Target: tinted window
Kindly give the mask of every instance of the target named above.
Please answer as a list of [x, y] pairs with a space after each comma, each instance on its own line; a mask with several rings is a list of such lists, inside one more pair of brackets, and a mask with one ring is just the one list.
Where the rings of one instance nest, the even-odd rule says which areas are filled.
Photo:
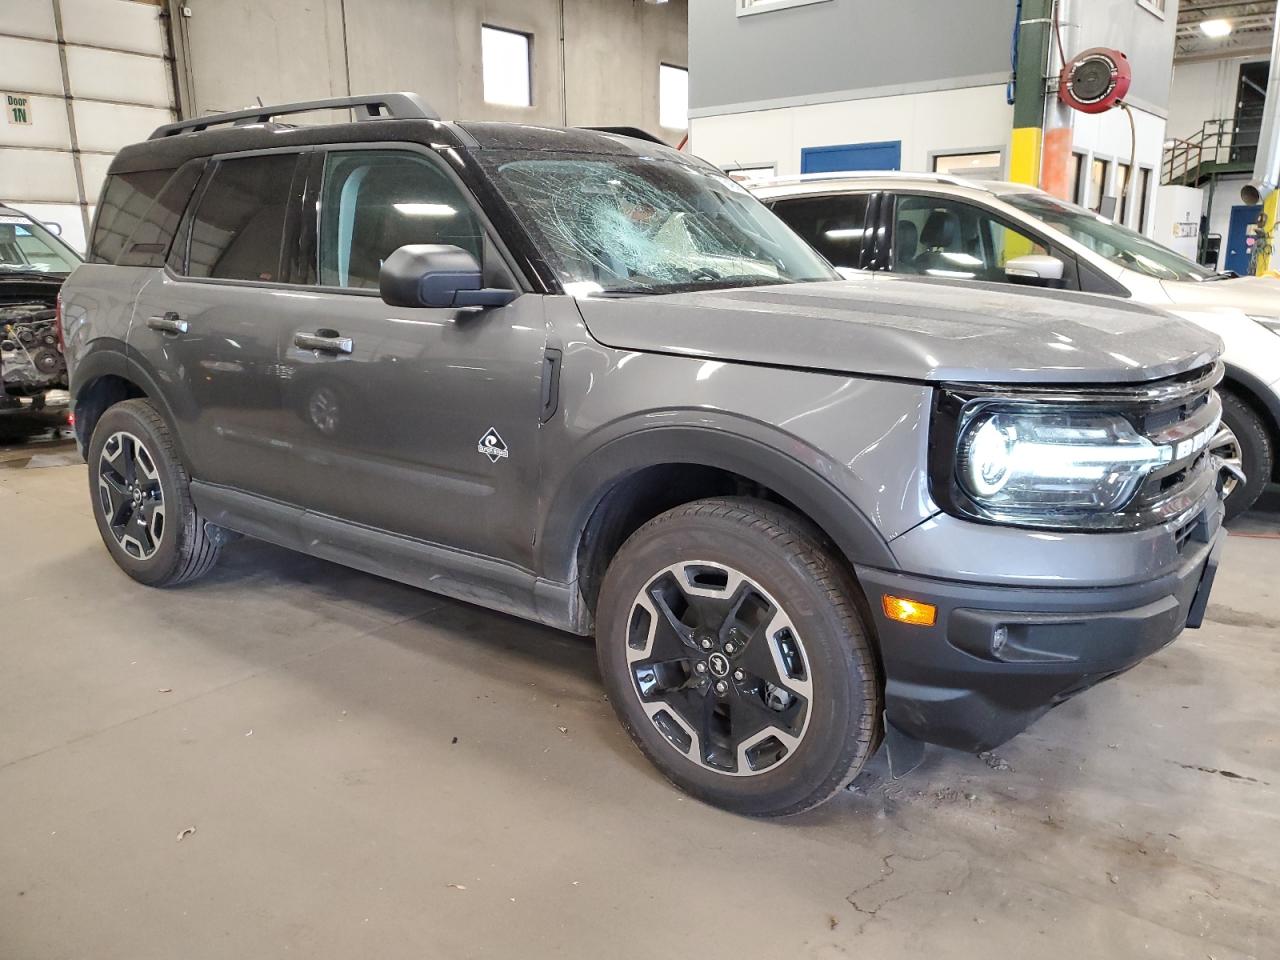
[[870, 194], [851, 194], [847, 195], [798, 198], [778, 201], [773, 208], [775, 213], [835, 266], [857, 268], [861, 267], [861, 252]]
[[1030, 254], [1047, 255], [1048, 251], [1045, 246], [978, 207], [946, 198], [908, 195], [898, 198], [895, 211], [894, 272], [960, 279], [972, 279], [1002, 282], [1008, 280], [1003, 269], [1014, 258]]
[[447, 174], [425, 157], [398, 151], [352, 151], [331, 153], [326, 159], [321, 204], [319, 256], [319, 283], [325, 286], [378, 289], [381, 263], [400, 246], [411, 244], [441, 244], [459, 246], [481, 260], [483, 230], [463, 195]]
[[123, 252], [128, 239], [144, 217], [172, 174], [173, 168], [110, 175], [106, 180], [97, 212], [88, 258], [90, 262], [115, 263]]
[[188, 266], [189, 276], [272, 282], [281, 280], [281, 249], [290, 190], [297, 159], [295, 154], [272, 154], [220, 160], [207, 188], [202, 195], [192, 225]]
[[175, 234], [179, 221], [204, 168], [205, 161], [201, 159], [189, 162], [170, 178], [130, 236], [124, 250], [117, 261], [120, 265], [155, 267], [162, 266]]

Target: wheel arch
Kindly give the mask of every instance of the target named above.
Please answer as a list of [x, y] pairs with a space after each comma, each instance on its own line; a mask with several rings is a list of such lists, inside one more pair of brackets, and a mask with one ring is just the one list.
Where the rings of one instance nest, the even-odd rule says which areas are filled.
[[567, 581], [577, 580], [587, 607], [593, 611], [604, 569], [626, 538], [644, 523], [668, 509], [703, 497], [747, 494], [787, 507], [817, 528], [848, 562], [896, 570], [897, 564], [885, 540], [869, 518], [815, 466], [774, 446], [727, 431], [695, 426], [671, 426], [637, 431], [602, 445], [566, 472], [542, 525], [539, 561], [545, 577]]
[[83, 358], [76, 366], [71, 399], [77, 443], [82, 454], [87, 456], [88, 448], [95, 427], [102, 414], [114, 404], [130, 399], [147, 399], [155, 406], [169, 427], [180, 454], [183, 453], [180, 435], [176, 428], [176, 421], [159, 385], [146, 369], [116, 351], [101, 350]]

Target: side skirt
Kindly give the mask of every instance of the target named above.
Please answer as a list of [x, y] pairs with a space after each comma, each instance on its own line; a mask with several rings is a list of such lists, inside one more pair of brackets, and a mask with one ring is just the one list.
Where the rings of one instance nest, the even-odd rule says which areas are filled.
[[219, 485], [192, 480], [189, 490], [203, 521], [264, 541], [463, 601], [581, 635], [589, 635], [594, 627], [576, 584], [543, 579], [522, 568], [501, 561], [367, 527]]

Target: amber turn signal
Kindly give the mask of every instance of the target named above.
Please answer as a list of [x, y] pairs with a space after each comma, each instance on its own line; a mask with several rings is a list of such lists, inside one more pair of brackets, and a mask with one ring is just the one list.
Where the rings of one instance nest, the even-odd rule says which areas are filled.
[[913, 625], [932, 626], [936, 623], [937, 609], [934, 605], [905, 598], [885, 594], [882, 598], [883, 609], [886, 616], [893, 620]]

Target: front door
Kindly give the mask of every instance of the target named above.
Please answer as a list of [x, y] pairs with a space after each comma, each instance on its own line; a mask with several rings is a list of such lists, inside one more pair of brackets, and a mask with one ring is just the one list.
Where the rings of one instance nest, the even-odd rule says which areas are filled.
[[527, 566], [531, 557], [538, 471], [537, 446], [546, 327], [541, 296], [525, 294], [506, 307], [494, 309], [410, 309], [387, 306], [377, 293], [381, 262], [405, 244], [451, 244], [487, 261], [485, 273], [506, 272], [467, 193], [432, 153], [401, 146], [336, 150], [323, 157], [323, 174], [305, 209], [318, 209], [316, 234], [302, 245], [316, 282], [292, 297], [281, 350], [284, 399], [283, 437], [292, 459], [290, 500], [321, 514]]

